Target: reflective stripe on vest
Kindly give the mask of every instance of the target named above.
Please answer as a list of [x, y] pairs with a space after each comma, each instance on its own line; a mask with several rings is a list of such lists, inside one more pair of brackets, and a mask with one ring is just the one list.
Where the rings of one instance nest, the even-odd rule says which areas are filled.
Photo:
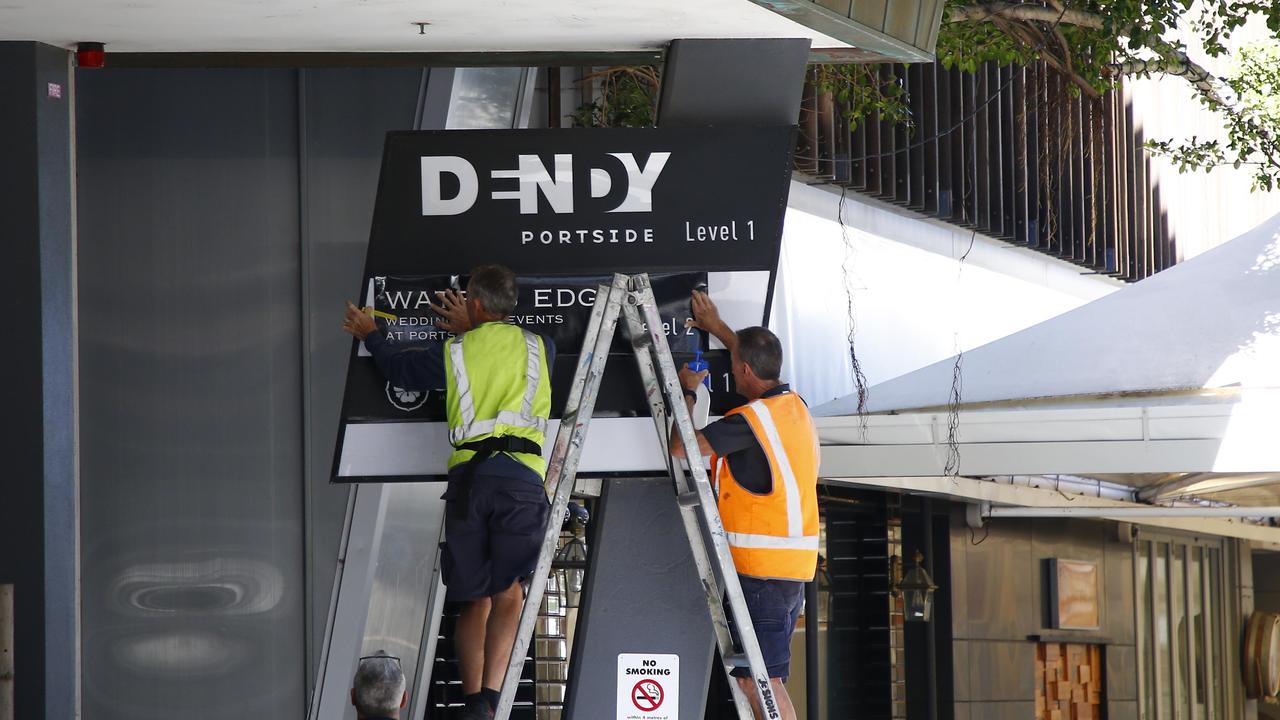
[[765, 432], [767, 440], [777, 461], [778, 470], [781, 475], [786, 500], [788, 527], [788, 537], [804, 537], [803, 518], [800, 503], [800, 494], [799, 487], [784, 445], [781, 440], [768, 407], [762, 400], [755, 400], [748, 405], [754, 411]]
[[733, 547], [757, 549], [776, 549], [809, 550], [817, 551], [819, 547], [819, 536], [782, 537], [731, 532], [726, 532], [728, 543]]
[[492, 418], [477, 420], [472, 392], [463, 353], [463, 345], [460, 338], [450, 342], [449, 348], [453, 377], [458, 397], [459, 413], [461, 422], [458, 426], [450, 428], [450, 441], [455, 447], [469, 440], [493, 433], [499, 424], [530, 429], [546, 434], [549, 419], [531, 414], [538, 390], [543, 363], [541, 343], [536, 334], [522, 330], [527, 353], [526, 376], [526, 386], [522, 401], [522, 412], [500, 411]]

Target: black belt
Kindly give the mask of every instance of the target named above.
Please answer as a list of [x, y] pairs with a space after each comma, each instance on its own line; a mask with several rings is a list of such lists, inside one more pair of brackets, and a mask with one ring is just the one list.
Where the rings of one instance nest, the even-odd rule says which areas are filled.
[[506, 452], [511, 453], [526, 453], [540, 456], [543, 450], [539, 444], [525, 438], [510, 436], [488, 438], [455, 446], [455, 450], [469, 450], [475, 453], [464, 467], [461, 479], [456, 488], [455, 502], [446, 504], [450, 513], [456, 517], [465, 517], [469, 504], [469, 492], [472, 479], [479, 465], [496, 453]]

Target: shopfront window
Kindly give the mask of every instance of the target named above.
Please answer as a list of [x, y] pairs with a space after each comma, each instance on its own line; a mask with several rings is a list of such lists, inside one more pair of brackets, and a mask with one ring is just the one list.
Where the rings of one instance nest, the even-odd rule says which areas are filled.
[[1223, 581], [1221, 542], [1172, 537], [1148, 537], [1138, 541], [1135, 548], [1135, 587], [1141, 718], [1145, 720], [1213, 720], [1225, 718], [1222, 688], [1226, 687], [1226, 671], [1221, 660], [1225, 622], [1221, 614]]

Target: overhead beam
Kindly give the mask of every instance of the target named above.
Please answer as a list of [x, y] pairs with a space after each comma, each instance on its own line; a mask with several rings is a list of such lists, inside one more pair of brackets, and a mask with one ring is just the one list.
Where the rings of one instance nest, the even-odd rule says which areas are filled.
[[[1214, 439], [1172, 439], [1166, 440], [1021, 442], [960, 443], [959, 448], [959, 472], [969, 476], [1066, 474], [1075, 475], [1150, 473], [1269, 472], [1268, 468], [1221, 455], [1222, 440]], [[870, 477], [890, 475], [943, 475], [949, 447], [944, 443], [925, 445], [823, 445], [821, 474], [842, 476], [865, 475]]]
[[1179, 517], [1214, 518], [1261, 518], [1280, 517], [1280, 506], [1212, 506], [1178, 507], [1152, 506], [1140, 507], [1079, 507], [1075, 506], [1029, 507], [991, 506], [984, 510], [984, 517], [1024, 517], [1031, 518], [1064, 517], [1119, 519], [1133, 519]]
[[1154, 502], [1196, 495], [1226, 492], [1253, 487], [1280, 483], [1280, 473], [1268, 473], [1266, 474], [1248, 474], [1221, 476], [1216, 475], [1196, 474], [1143, 488], [1138, 491], [1138, 498], [1143, 501]]
[[[885, 490], [965, 502], [985, 501], [997, 505], [1032, 507], [1061, 507], [1065, 502], [1063, 494], [1056, 491], [969, 478], [936, 475], [920, 477], [885, 476], [879, 477], [835, 477], [821, 476], [821, 482], [833, 485]], [[1126, 518], [1125, 522], [1187, 532], [1248, 540], [1265, 549], [1280, 550], [1280, 529], [1247, 523], [1238, 519], [1160, 517]], [[1082, 495], [1072, 495], [1070, 503], [1085, 507], [1118, 509], [1151, 507], [1139, 504]]]

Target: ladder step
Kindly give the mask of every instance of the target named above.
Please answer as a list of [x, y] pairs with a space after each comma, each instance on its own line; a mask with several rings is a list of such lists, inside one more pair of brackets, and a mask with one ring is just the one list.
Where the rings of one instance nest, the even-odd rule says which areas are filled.
[[737, 668], [749, 668], [749, 663], [745, 654], [738, 653], [729, 655], [723, 657], [724, 664]]
[[698, 507], [701, 503], [699, 492], [693, 491], [678, 494], [678, 502], [681, 507]]

